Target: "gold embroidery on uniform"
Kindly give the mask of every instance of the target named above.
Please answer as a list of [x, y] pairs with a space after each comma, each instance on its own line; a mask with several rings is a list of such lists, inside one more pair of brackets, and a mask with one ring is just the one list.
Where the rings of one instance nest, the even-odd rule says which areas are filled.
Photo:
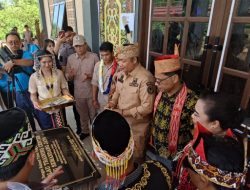
[[171, 178], [169, 175], [168, 170], [164, 167], [158, 162], [156, 162], [151, 160], [149, 161], [148, 161], [141, 166], [145, 169], [144, 170], [143, 175], [140, 181], [133, 186], [135, 187], [130, 188], [126, 188], [126, 190], [140, 190], [146, 186], [148, 182], [148, 180], [151, 174], [150, 173], [148, 169], [147, 163], [152, 163], [159, 168], [160, 168], [162, 173], [166, 179], [169, 189], [172, 189]]
[[143, 176], [142, 176], [140, 181], [137, 183], [131, 188], [126, 188], [126, 190], [140, 190], [146, 186], [148, 182], [150, 175], [151, 175], [148, 169], [148, 167], [146, 163], [144, 164], [142, 164], [142, 166], [144, 170], [143, 172]]
[[153, 162], [154, 166], [155, 165], [159, 168], [160, 168], [162, 172], [166, 179], [167, 183], [169, 187], [169, 189], [172, 189], [171, 182], [171, 177], [170, 177], [168, 172], [166, 168], [162, 166], [163, 165], [158, 162], [156, 162], [150, 161]]

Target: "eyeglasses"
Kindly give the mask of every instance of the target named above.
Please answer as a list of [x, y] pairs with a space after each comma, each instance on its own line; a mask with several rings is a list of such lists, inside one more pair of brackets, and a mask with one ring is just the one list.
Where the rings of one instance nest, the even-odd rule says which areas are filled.
[[155, 83], [159, 84], [158, 85], [162, 82], [170, 78], [174, 75], [176, 74], [171, 74], [173, 75], [170, 75], [167, 77], [163, 79], [155, 78]]
[[19, 41], [10, 41], [8, 42], [7, 43], [7, 44], [12, 46], [15, 45], [19, 45]]

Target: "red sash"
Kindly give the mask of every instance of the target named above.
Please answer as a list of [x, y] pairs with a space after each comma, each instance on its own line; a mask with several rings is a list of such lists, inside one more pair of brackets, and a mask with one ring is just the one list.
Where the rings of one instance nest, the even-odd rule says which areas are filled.
[[[177, 97], [174, 104], [171, 116], [170, 127], [168, 138], [169, 145], [168, 149], [171, 154], [176, 152], [177, 150], [178, 135], [179, 131], [181, 115], [184, 104], [186, 99], [187, 93], [187, 88], [185, 84], [186, 83], [184, 83], [182, 88]], [[159, 92], [155, 100], [154, 107], [154, 115], [157, 108], [157, 107], [162, 95], [162, 92]]]
[[[210, 132], [203, 126], [202, 126], [198, 121], [194, 129], [194, 133], [193, 138], [184, 148], [182, 152], [182, 154], [178, 159], [177, 168], [176, 166], [175, 176], [177, 176], [177, 178], [181, 177], [181, 170], [183, 163], [183, 161], [187, 156], [190, 149], [190, 147], [192, 147], [197, 140], [200, 134], [212, 135], [214, 135]], [[201, 159], [206, 160], [203, 144], [203, 139], [201, 139], [199, 144], [195, 147], [196, 152], [199, 152], [199, 155], [203, 158]], [[237, 139], [233, 133], [231, 129], [227, 129], [226, 134], [227, 137], [235, 138], [237, 141]]]

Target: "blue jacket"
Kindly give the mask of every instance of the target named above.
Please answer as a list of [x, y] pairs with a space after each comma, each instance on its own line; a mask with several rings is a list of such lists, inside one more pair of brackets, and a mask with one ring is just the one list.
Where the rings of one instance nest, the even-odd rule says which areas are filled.
[[[18, 78], [18, 79], [21, 85], [23, 90], [27, 90], [28, 88], [30, 75], [33, 73], [33, 66], [22, 66], [22, 70], [26, 72], [21, 72], [14, 75]], [[8, 76], [7, 74], [3, 74], [0, 80], [0, 90], [4, 92], [7, 92], [8, 90]], [[24, 51], [22, 57], [22, 59], [27, 59], [32, 60], [33, 58], [32, 54], [30, 52], [26, 51]], [[21, 91], [21, 89], [16, 80], [15, 81], [16, 91]], [[12, 90], [12, 84], [10, 84], [10, 90]]]

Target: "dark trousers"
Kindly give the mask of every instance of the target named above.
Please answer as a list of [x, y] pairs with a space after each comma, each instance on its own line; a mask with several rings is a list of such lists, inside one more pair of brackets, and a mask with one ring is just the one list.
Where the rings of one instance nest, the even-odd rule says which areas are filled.
[[4, 104], [7, 109], [14, 107], [13, 106], [12, 95], [11, 91], [8, 95], [8, 92], [0, 91], [1, 96]]
[[[34, 132], [35, 131], [36, 131], [35, 123], [34, 118], [35, 114], [34, 112], [34, 108], [32, 103], [30, 99], [30, 95], [28, 91], [26, 90], [23, 92], [18, 91], [15, 93], [16, 99], [16, 106], [24, 110], [25, 111], [30, 122], [31, 126]], [[13, 101], [12, 98], [12, 92], [9, 93], [7, 92], [0, 91], [2, 98], [6, 108], [9, 109], [13, 107], [14, 107]]]
[[44, 130], [54, 128], [58, 128], [65, 127], [65, 123], [62, 112], [61, 110], [55, 113], [52, 113], [50, 114], [46, 112], [38, 110], [35, 110], [39, 123], [41, 129]]
[[[77, 129], [79, 131], [81, 131], [81, 128], [80, 117], [79, 113], [78, 113], [75, 105], [73, 105], [73, 111], [76, 123]], [[71, 80], [69, 83], [68, 81], [69, 90], [70, 94], [74, 96], [74, 84]]]
[[30, 99], [30, 95], [28, 91], [26, 90], [22, 92], [21, 91], [17, 91], [16, 94], [16, 106], [24, 110], [26, 113], [29, 119], [31, 126], [34, 131], [36, 130], [34, 118], [35, 114], [33, 105]]
[[39, 110], [35, 110], [36, 113], [39, 121], [40, 128], [43, 130], [53, 128], [53, 124], [52, 122], [51, 115], [45, 112]]

